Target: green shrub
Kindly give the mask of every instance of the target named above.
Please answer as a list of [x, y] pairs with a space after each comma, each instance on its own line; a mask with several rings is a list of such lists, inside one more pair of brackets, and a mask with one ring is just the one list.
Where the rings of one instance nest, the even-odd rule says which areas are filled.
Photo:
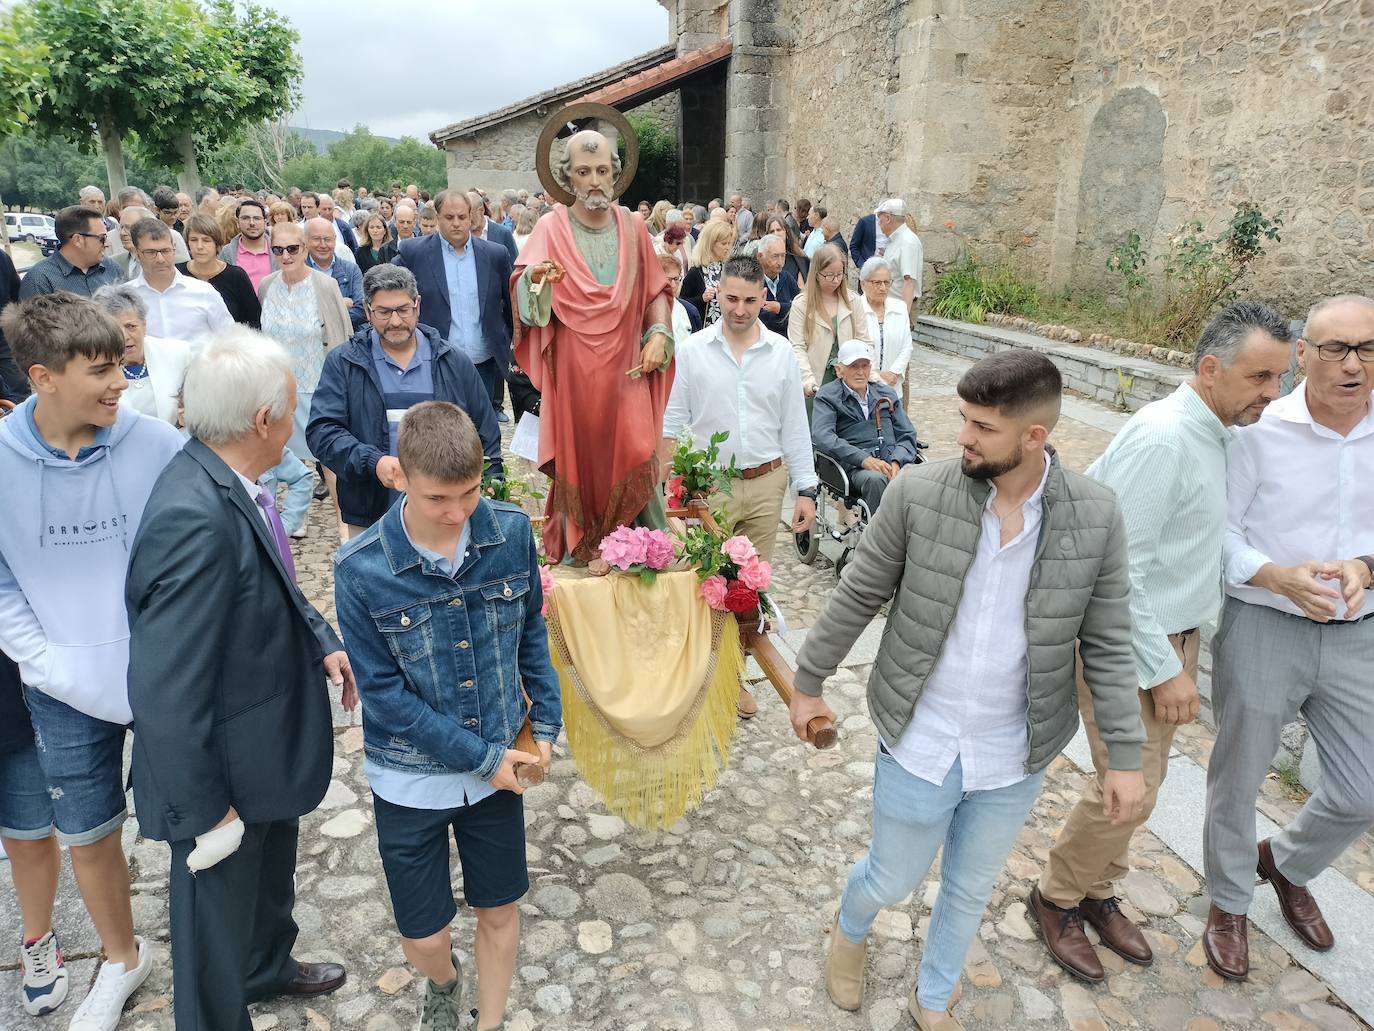
[[942, 274], [935, 286], [930, 311], [937, 316], [980, 324], [988, 313], [1019, 315], [1034, 314], [1039, 304], [1039, 294], [1036, 287], [1021, 280], [1006, 263], [983, 263], [970, 253], [958, 264]]

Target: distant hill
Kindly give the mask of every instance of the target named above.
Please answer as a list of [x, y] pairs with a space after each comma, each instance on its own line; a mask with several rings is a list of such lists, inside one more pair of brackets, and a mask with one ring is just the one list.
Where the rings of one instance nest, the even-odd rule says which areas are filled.
[[[307, 128], [296, 126], [288, 126], [288, 131], [297, 135], [313, 144], [320, 153], [325, 152], [330, 145], [344, 137], [346, 133], [339, 131], [324, 129]], [[392, 144], [399, 143], [399, 138], [379, 136], [377, 138]]]

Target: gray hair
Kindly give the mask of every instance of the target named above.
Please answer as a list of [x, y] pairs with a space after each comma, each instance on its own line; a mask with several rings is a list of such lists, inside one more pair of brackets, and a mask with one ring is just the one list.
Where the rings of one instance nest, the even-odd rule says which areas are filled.
[[243, 438], [253, 431], [259, 411], [266, 407], [274, 421], [282, 419], [288, 412], [292, 396], [287, 384], [292, 370], [291, 359], [281, 346], [261, 333], [245, 326], [237, 325], [214, 335], [188, 369], [183, 386], [185, 425], [190, 434], [206, 444], [224, 444]]
[[[556, 180], [566, 189], [572, 192], [570, 173], [573, 150], [572, 141], [579, 134], [575, 134], [564, 147], [562, 155], [554, 171]], [[613, 176], [618, 179], [622, 171], [622, 164], [616, 146], [610, 145], [610, 156]], [[601, 142], [594, 139], [587, 139], [577, 143], [576, 150], [595, 154], [600, 150]]]
[[664, 215], [664, 225], [666, 226], [682, 222], [684, 218], [682, 211], [676, 208], [670, 208]]
[[370, 306], [376, 294], [385, 291], [405, 291], [412, 302], [418, 298], [418, 290], [414, 274], [408, 269], [388, 263], [383, 263], [369, 268], [363, 277], [363, 288], [366, 303]]
[[694, 215], [695, 222], [698, 224], [703, 223], [708, 219], [709, 215], [706, 207], [698, 204], [691, 205]]
[[866, 281], [879, 271], [886, 269], [889, 273], [893, 274], [891, 263], [883, 257], [875, 255], [867, 259], [860, 269], [859, 278], [860, 282]]
[[125, 207], [121, 207], [119, 220], [122, 226], [125, 220], [126, 215], [133, 214], [139, 220], [154, 217], [151, 211], [141, 205], [132, 205]]
[[116, 199], [121, 209], [132, 203], [136, 203], [142, 206], [147, 206], [152, 202], [140, 188], [132, 186], [128, 186], [119, 190]]
[[110, 284], [99, 288], [91, 295], [91, 300], [99, 306], [108, 314], [116, 317], [126, 312], [133, 312], [146, 323], [148, 312], [148, 306], [138, 291], [128, 284]]
[[512, 189], [505, 189], [502, 194], [502, 202], [508, 206], [518, 201], [518, 194], [516, 190]]
[[761, 254], [775, 243], [779, 249], [785, 250], [785, 241], [780, 237], [775, 234], [765, 234], [756, 241], [756, 253]]
[[1196, 346], [1193, 370], [1199, 370], [1202, 360], [1209, 355], [1215, 355], [1223, 366], [1230, 367], [1238, 358], [1247, 338], [1254, 331], [1259, 330], [1280, 343], [1291, 343], [1292, 335], [1287, 321], [1270, 307], [1260, 302], [1247, 300], [1234, 302], [1221, 311], [1205, 328]]
[[1369, 309], [1374, 309], [1374, 299], [1359, 294], [1341, 294], [1316, 302], [1308, 311], [1302, 334], [1304, 340], [1311, 342], [1311, 328], [1315, 319], [1330, 309], [1345, 304], [1354, 304]]
[[93, 185], [89, 185], [82, 188], [79, 192], [78, 197], [83, 200], [88, 198], [99, 197], [103, 203], [104, 197], [104, 192], [98, 187]]

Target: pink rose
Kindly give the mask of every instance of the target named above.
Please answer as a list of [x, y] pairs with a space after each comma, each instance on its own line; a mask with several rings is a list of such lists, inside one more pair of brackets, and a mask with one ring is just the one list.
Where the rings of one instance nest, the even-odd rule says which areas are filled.
[[738, 579], [748, 587], [757, 591], [767, 590], [771, 583], [771, 565], [767, 562], [756, 558], [740, 567]]
[[646, 540], [646, 556], [645, 561], [649, 568], [657, 570], [664, 569], [672, 562], [675, 556], [673, 541], [665, 531], [655, 530], [650, 530]]
[[727, 582], [724, 576], [714, 575], [705, 580], [701, 586], [701, 592], [709, 607], [715, 610], [724, 611], [725, 607], [725, 599], [727, 592]]
[[746, 536], [736, 535], [725, 540], [722, 546], [722, 552], [738, 566], [746, 565], [751, 559], [757, 559], [757, 553], [753, 544]]
[[543, 594], [543, 605], [541, 609], [541, 615], [546, 615], [549, 601], [549, 597], [555, 586], [555, 581], [553, 575], [547, 566], [540, 566], [540, 574], [541, 586]]

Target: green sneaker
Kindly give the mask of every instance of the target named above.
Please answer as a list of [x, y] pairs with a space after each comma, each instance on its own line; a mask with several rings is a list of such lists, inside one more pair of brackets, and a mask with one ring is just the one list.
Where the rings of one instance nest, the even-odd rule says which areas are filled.
[[452, 958], [457, 977], [449, 985], [437, 986], [431, 981], [427, 980], [421, 1020], [419, 1027], [421, 1031], [459, 1031], [460, 1025], [463, 972], [455, 953]]

